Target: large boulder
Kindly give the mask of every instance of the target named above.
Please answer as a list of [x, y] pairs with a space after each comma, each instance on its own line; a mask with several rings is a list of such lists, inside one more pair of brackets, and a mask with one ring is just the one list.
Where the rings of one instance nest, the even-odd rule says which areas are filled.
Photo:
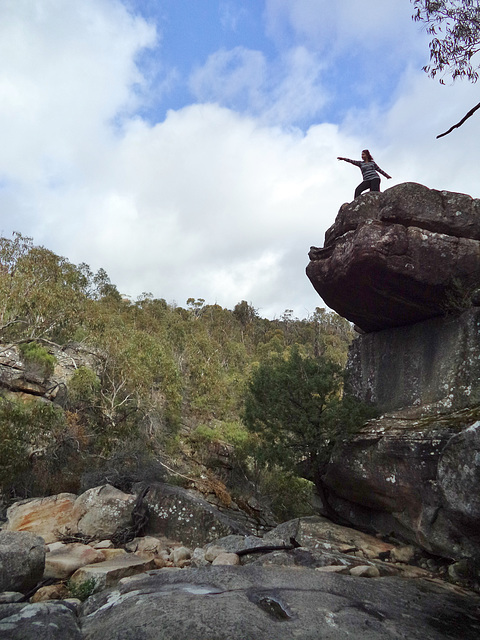
[[59, 542], [50, 546], [55, 547], [46, 554], [45, 565], [44, 578], [52, 578], [63, 579], [68, 577], [81, 567], [93, 563], [105, 561], [105, 556], [102, 551], [94, 549], [90, 546], [79, 543], [68, 544], [68, 545]]
[[273, 539], [282, 538], [286, 543], [293, 538], [302, 547], [312, 549], [329, 549], [351, 553], [361, 551], [365, 558], [378, 558], [383, 554], [389, 555], [394, 546], [376, 537], [351, 528], [339, 525], [326, 518], [319, 516], [309, 516], [288, 521], [279, 525], [264, 536], [264, 543], [268, 544], [269, 540]]
[[137, 499], [136, 495], [124, 493], [111, 485], [107, 484], [87, 490], [75, 500], [72, 516], [77, 530], [84, 535], [99, 539], [110, 538], [117, 532], [130, 526], [133, 509]]
[[74, 606], [63, 602], [41, 602], [29, 604], [0, 605], [0, 638], [7, 640], [85, 640], [79, 626]]
[[53, 496], [25, 500], [17, 502], [10, 506], [7, 511], [7, 524], [5, 528], [8, 531], [30, 531], [42, 537], [47, 544], [57, 541], [60, 533], [64, 532], [66, 528], [76, 529], [73, 519], [73, 507], [77, 496], [69, 493], [63, 493]]
[[65, 493], [47, 497], [26, 500], [15, 503], [7, 510], [7, 521], [6, 529], [10, 531], [31, 531], [42, 536], [47, 544], [61, 539], [66, 534], [80, 534], [87, 537], [99, 539], [109, 538], [119, 531], [128, 528], [131, 524], [132, 512], [137, 499], [135, 495], [125, 493], [108, 484], [90, 489], [79, 496]]
[[18, 591], [24, 593], [35, 587], [42, 578], [45, 564], [45, 544], [42, 538], [29, 532], [14, 532], [0, 531], [0, 592], [7, 591]]
[[403, 183], [381, 193], [368, 193], [341, 208], [334, 225], [326, 231], [324, 248], [311, 248], [307, 274], [313, 285], [326, 304], [366, 332], [411, 324], [467, 306], [478, 287], [480, 276], [480, 201], [463, 194], [432, 190], [416, 183]]
[[92, 591], [99, 591], [115, 584], [123, 578], [144, 572], [155, 568], [155, 563], [153, 559], [148, 559], [142, 558], [133, 553], [127, 553], [113, 557], [103, 562], [87, 565], [77, 569], [70, 579], [70, 584], [78, 586], [91, 582], [92, 584]]
[[183, 544], [194, 546], [201, 546], [220, 537], [232, 534], [248, 535], [249, 531], [244, 524], [221, 512], [206, 501], [188, 490], [178, 487], [160, 483], [151, 486], [145, 497], [144, 503], [148, 508], [148, 523], [145, 533], [156, 536], [161, 536], [182, 541]]

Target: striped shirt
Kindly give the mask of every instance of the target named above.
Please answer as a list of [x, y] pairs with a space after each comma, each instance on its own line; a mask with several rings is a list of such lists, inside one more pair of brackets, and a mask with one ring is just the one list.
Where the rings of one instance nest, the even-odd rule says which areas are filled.
[[388, 174], [378, 167], [378, 165], [373, 161], [368, 162], [353, 160], [346, 158], [341, 158], [345, 161], [357, 166], [361, 169], [363, 178], [366, 182], [373, 179], [379, 178], [378, 172], [384, 176], [388, 178]]

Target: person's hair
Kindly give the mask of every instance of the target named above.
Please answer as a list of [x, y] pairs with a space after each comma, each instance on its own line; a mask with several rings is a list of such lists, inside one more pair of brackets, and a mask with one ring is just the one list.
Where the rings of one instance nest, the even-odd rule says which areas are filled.
[[372, 162], [373, 160], [373, 158], [371, 154], [368, 149], [364, 149], [362, 152], [362, 154], [365, 153], [367, 154], [367, 160], [368, 162]]

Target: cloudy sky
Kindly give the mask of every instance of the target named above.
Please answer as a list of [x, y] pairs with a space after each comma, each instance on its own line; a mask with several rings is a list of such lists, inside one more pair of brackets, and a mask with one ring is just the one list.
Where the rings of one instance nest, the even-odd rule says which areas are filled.
[[358, 158], [362, 148], [370, 148], [378, 164], [394, 178], [381, 184], [383, 189], [408, 180], [480, 197], [478, 153], [480, 114], [442, 140], [434, 139], [478, 102], [478, 87], [466, 82], [443, 86], [420, 70], [428, 61], [428, 38], [411, 18], [410, 0], [109, 0], [0, 0], [0, 232], [7, 238], [16, 230], [77, 264], [86, 261], [94, 271], [103, 267], [122, 293], [134, 299], [145, 291], [184, 307], [189, 296], [231, 308], [244, 298], [265, 317], [279, 317], [287, 308], [303, 319], [323, 304], [304, 274], [310, 245], [320, 246], [342, 203], [351, 200], [362, 175], [356, 167], [336, 161], [337, 155]]

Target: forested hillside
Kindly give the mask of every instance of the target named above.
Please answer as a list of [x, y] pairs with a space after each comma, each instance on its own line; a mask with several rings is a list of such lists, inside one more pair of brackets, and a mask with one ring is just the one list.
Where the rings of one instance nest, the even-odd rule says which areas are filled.
[[[93, 356], [95, 367], [78, 367], [60, 404], [30, 398], [3, 389], [0, 399], [0, 479], [4, 500], [53, 492], [76, 491], [89, 484], [89, 478], [104, 477], [119, 484], [167, 477], [171, 481], [187, 483], [192, 477], [205, 478], [232, 493], [271, 495], [271, 506], [279, 512], [306, 508], [297, 495], [305, 495], [306, 485], [275, 459], [262, 457], [262, 435], [245, 419], [245, 398], [252, 389], [252, 376], [277, 369], [283, 362], [332, 363], [340, 373], [352, 335], [351, 325], [336, 314], [318, 308], [308, 319], [297, 319], [289, 309], [277, 320], [262, 319], [252, 304], [240, 300], [232, 310], [191, 297], [184, 308], [146, 294], [133, 301], [122, 296], [103, 269], [94, 274], [85, 263], [77, 266], [17, 233], [11, 238], [0, 238], [0, 341], [3, 346], [18, 344], [23, 359], [39, 368], [46, 379], [55, 365], [55, 350], [72, 344]], [[220, 447], [229, 462], [221, 465], [217, 454]], [[341, 383], [326, 394], [341, 396]]]

